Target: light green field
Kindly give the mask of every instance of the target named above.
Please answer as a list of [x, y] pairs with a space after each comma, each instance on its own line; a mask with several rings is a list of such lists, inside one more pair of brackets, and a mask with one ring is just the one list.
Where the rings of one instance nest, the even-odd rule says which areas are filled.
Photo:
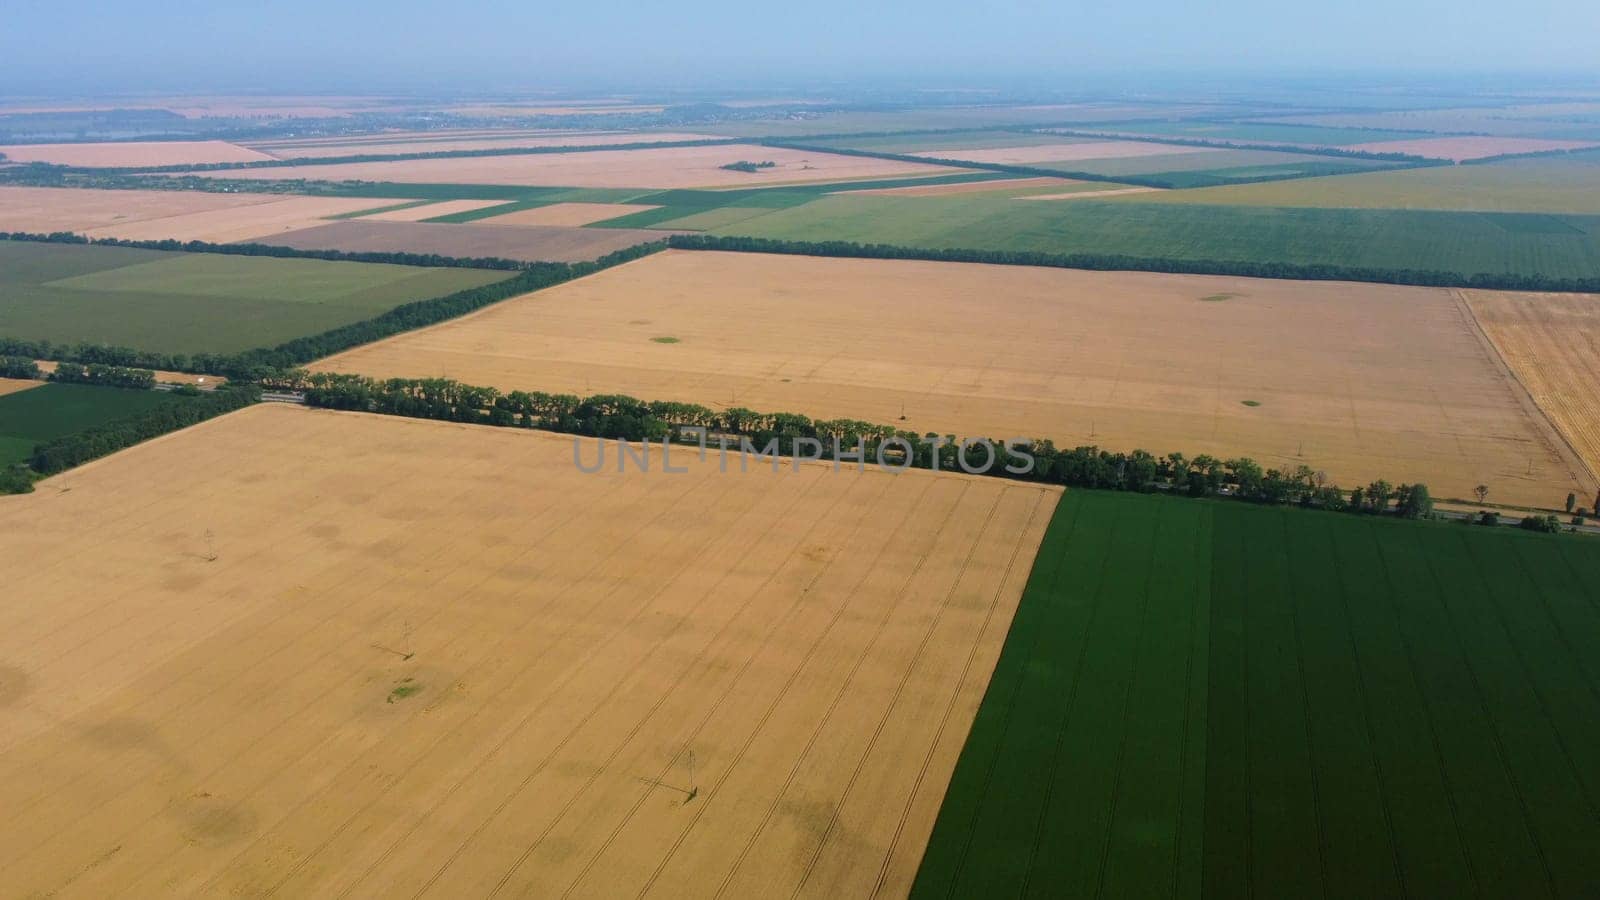
[[[1327, 265], [1476, 274], [1522, 274], [1558, 278], [1600, 278], [1600, 217], [1414, 210], [1290, 208], [1166, 203], [1172, 192], [1053, 202], [973, 197], [832, 196], [712, 230], [717, 234], [812, 242], [841, 241], [890, 244], [927, 249], [965, 249], [1246, 262], [1261, 265], [1266, 275], [1277, 265]], [[1127, 202], [1138, 196], [1154, 202]]]
[[1256, 122], [1150, 121], [1101, 124], [1081, 129], [1087, 131], [1126, 134], [1140, 134], [1161, 137], [1248, 144], [1274, 144], [1278, 143], [1335, 147], [1347, 145], [1430, 136], [1419, 132]]
[[[1592, 151], [1562, 156], [1530, 158], [1478, 165], [1446, 166], [1187, 190], [1160, 195], [1160, 202], [1268, 206], [1465, 210], [1500, 212], [1600, 213], [1600, 154]], [[1138, 202], [1144, 198], [1130, 197], [1125, 202]]]
[[230, 353], [271, 346], [377, 315], [405, 303], [436, 297], [510, 277], [509, 272], [208, 254], [173, 253], [86, 245], [0, 241], [0, 336], [69, 344], [91, 342], [160, 353]]

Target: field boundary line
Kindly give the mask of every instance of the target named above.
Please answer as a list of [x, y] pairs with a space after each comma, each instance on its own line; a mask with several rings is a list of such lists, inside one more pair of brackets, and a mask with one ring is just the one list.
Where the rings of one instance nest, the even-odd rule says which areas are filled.
[[[986, 797], [1000, 759], [1003, 755], [1004, 739], [1015, 710], [1017, 699], [1026, 680], [1025, 671], [1020, 674], [1007, 701], [997, 734], [995, 752], [984, 772], [982, 787], [977, 796], [981, 799], [973, 813], [972, 827], [966, 828], [966, 838], [962, 843], [962, 847], [950, 876], [950, 883], [946, 893], [946, 897], [953, 897], [972, 845], [977, 833], [976, 822], [982, 811], [982, 798]], [[1063, 546], [1055, 553], [1048, 582], [1041, 585], [1040, 591], [1050, 596], [1066, 563], [1067, 554]], [[1071, 518], [1062, 534], [1069, 536], [1075, 533], [1077, 523], [1083, 508], [1083, 503], [1075, 501], [1072, 505]], [[1024, 664], [1032, 660], [1042, 638], [1044, 629], [1036, 627], [1023, 660]], [[1032, 585], [1032, 573], [1030, 573], [1029, 585], [1025, 585], [1023, 596], [1019, 601], [1018, 616], [1024, 603], [1028, 602], [1029, 589]], [[1049, 540], [1041, 540], [1040, 552], [1044, 552]], [[979, 706], [980, 712], [990, 690], [986, 688], [984, 697]], [[1004, 657], [1005, 647], [1003, 643], [1000, 657]], [[1049, 537], [1049, 525], [1047, 525], [1046, 539]], [[1068, 496], [1064, 495], [1060, 502], [1065, 502]], [[1042, 599], [1034, 602], [1046, 602]]]
[[[969, 651], [956, 686], [941, 718], [939, 726], [920, 767], [886, 851], [871, 895], [875, 897], [881, 894], [890, 863], [898, 846], [912, 807], [925, 779], [933, 757], [943, 739], [956, 703], [969, 676], [983, 636], [988, 631], [999, 602], [998, 595], [1005, 591], [1026, 541], [1019, 539], [1013, 549], [1005, 570], [985, 618], [984, 623], [978, 631], [979, 638], [974, 641]], [[1032, 529], [1045, 495], [1041, 491], [1030, 510], [1028, 519], [1018, 537], [1025, 537]], [[1000, 646], [995, 653], [998, 665], [999, 653], [1010, 630], [1010, 623], [1006, 623], [1006, 634], [1001, 636]], [[1035, 557], [1042, 546], [1043, 534], [1041, 530], [1039, 545], [1034, 548]], [[985, 690], [993, 673], [992, 666], [984, 683]], [[980, 693], [979, 704], [981, 708], [982, 697]], [[941, 806], [944, 791], [941, 791]], [[1021, 599], [1019, 594], [1018, 603], [1019, 608]], [[977, 708], [974, 707], [974, 721]]]
[[1477, 317], [1463, 288], [1450, 288], [1450, 294], [1462, 318], [1477, 339], [1498, 372], [1512, 387], [1511, 392], [1526, 415], [1538, 425], [1534, 430], [1549, 451], [1559, 459], [1567, 469], [1570, 477], [1582, 484], [1586, 475], [1585, 491], [1597, 489], [1600, 482], [1600, 474], [1591, 469], [1564, 431], [1539, 404]]
[[[1026, 895], [1032, 880], [1034, 865], [1041, 843], [1043, 822], [1048, 817], [1060, 761], [1060, 754], [1076, 703], [1077, 693], [1083, 677], [1083, 665], [1088, 652], [1095, 625], [1106, 603], [1105, 590], [1105, 577], [1110, 567], [1115, 542], [1114, 538], [1107, 542], [1095, 583], [1094, 599], [1089, 616], [1080, 635], [1073, 665], [1071, 685], [1064, 703], [1060, 706], [1045, 787], [1033, 829], [1033, 836], [1022, 872], [1019, 893]], [[1108, 532], [1116, 534], [1116, 520], [1105, 525]], [[1152, 522], [1152, 529], [1158, 526]]]

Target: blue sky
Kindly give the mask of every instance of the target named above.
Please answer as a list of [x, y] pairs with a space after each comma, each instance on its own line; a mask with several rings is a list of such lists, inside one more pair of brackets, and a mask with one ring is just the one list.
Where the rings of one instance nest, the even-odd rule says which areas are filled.
[[1144, 3], [925, 0], [921, 2], [734, 2], [690, 0], [641, 3], [372, 0], [260, 0], [242, 3], [184, 0], [140, 2], [6, 0], [0, 22], [0, 91], [82, 83], [126, 90], [216, 87], [460, 83], [482, 87], [591, 82], [707, 85], [723, 78], [820, 81], [896, 75], [957, 85], [971, 77], [1020, 76], [1047, 78], [1140, 71], [1371, 70], [1600, 70], [1600, 4], [1589, 0], [1526, 0], [1517, 4], [1407, 0], [1355, 0], [1315, 4], [1260, 0], [1150, 0]]

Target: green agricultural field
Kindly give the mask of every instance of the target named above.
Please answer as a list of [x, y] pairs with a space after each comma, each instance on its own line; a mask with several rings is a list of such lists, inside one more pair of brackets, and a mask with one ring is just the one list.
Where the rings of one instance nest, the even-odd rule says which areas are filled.
[[65, 343], [91, 342], [165, 353], [228, 353], [277, 344], [374, 316], [405, 303], [434, 297], [508, 278], [508, 272], [206, 254], [174, 253], [88, 245], [0, 242], [0, 336]]
[[171, 393], [77, 384], [49, 383], [36, 388], [0, 396], [0, 467], [26, 461], [37, 444], [186, 399]]
[[713, 233], [811, 242], [835, 240], [937, 249], [969, 249], [1124, 255], [1132, 257], [1312, 264], [1443, 271], [1463, 274], [1510, 273], [1562, 277], [1600, 277], [1600, 217], [1420, 211], [1309, 209], [1169, 204], [1162, 192], [1145, 203], [1098, 199], [1051, 201], [971, 197], [828, 196], [810, 203], [713, 229]]
[[1116, 122], [1079, 126], [1076, 130], [1092, 132], [1148, 135], [1162, 137], [1233, 143], [1274, 144], [1278, 143], [1335, 147], [1375, 142], [1434, 136], [1424, 132], [1252, 122], [1165, 121], [1145, 122]]
[[1160, 202], [1295, 207], [1418, 209], [1600, 214], [1600, 151], [1589, 151], [1558, 156], [1515, 159], [1485, 164], [1429, 167], [1395, 171], [1209, 188], [1161, 195]]
[[915, 896], [1352, 897], [1593, 897], [1600, 882], [1600, 771], [1592, 763], [1600, 738], [1600, 664], [1589, 651], [1600, 639], [1600, 541], [1445, 523], [1405, 523], [1360, 516], [1149, 496], [1071, 491], [1059, 506], [945, 799], [913, 891]]

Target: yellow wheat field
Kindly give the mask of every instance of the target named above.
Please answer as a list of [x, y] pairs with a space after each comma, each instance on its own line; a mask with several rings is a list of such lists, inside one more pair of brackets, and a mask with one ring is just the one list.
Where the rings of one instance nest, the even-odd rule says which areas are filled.
[[[1553, 420], [1593, 473], [1600, 473], [1600, 295], [1465, 291], [1469, 305], [1481, 326], [1542, 410]], [[1589, 493], [1579, 496], [1580, 504], [1587, 505]]]
[[677, 454], [688, 473], [580, 474], [567, 437], [520, 431], [263, 405], [168, 436], [43, 482], [34, 495], [0, 498], [5, 591], [0, 592], [0, 863], [7, 896], [485, 896], [894, 896], [906, 892], [1058, 494], [1050, 488], [948, 474], [837, 471], [820, 464], [743, 473]]
[[638, 397], [857, 419], [965, 437], [1047, 437], [1059, 444], [1250, 457], [1269, 467], [1311, 466], [1347, 488], [1377, 478], [1428, 483], [1438, 497], [1468, 497], [1483, 482], [1501, 502], [1559, 506], [1570, 489], [1593, 494], [1592, 478], [1506, 372], [1449, 291], [1380, 285], [748, 254], [670, 251], [446, 323], [331, 357], [319, 367], [378, 376], [444, 376], [493, 387], [583, 394], [622, 392]]

